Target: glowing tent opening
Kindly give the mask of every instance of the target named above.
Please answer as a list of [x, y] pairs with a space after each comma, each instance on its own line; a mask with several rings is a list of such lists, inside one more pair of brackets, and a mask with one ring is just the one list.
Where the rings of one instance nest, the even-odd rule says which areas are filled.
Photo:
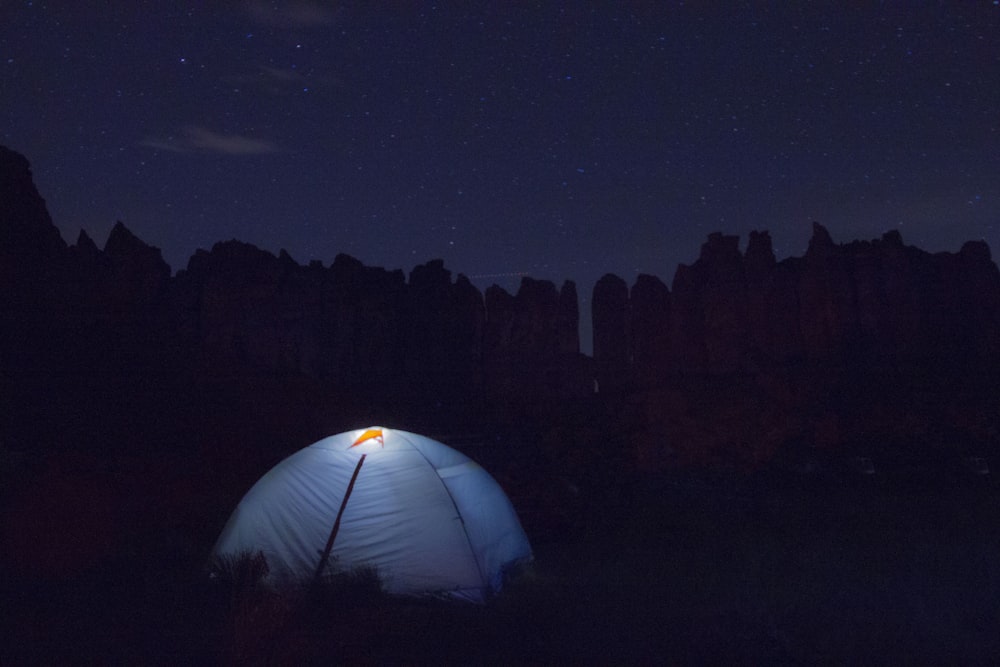
[[377, 442], [380, 446], [384, 448], [384, 439], [383, 430], [380, 428], [368, 428], [355, 440], [351, 446], [351, 448], [356, 447], [366, 442], [373, 441]]

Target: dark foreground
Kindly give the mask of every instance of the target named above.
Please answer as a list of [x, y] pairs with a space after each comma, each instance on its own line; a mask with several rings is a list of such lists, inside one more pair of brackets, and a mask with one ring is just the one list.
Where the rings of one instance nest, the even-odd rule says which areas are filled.
[[1000, 519], [994, 487], [987, 476], [934, 488], [893, 484], [877, 477], [830, 480], [808, 477], [705, 478], [687, 476], [645, 485], [617, 502], [585, 508], [590, 517], [554, 540], [535, 534], [536, 562], [514, 578], [500, 597], [483, 606], [386, 597], [369, 577], [348, 578], [312, 594], [278, 596], [254, 588], [207, 581], [201, 557], [211, 544], [162, 545], [158, 556], [121, 553], [67, 579], [23, 572], [3, 579], [4, 639], [0, 660], [4, 665], [46, 663], [218, 663], [241, 664], [380, 663], [791, 663], [894, 662], [960, 664], [991, 662], [1000, 657]]

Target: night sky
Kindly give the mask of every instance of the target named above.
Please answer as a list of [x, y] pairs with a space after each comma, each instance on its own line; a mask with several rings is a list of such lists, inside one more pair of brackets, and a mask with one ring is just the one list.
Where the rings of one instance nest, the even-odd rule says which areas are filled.
[[779, 258], [804, 253], [816, 219], [841, 243], [899, 228], [905, 242], [931, 251], [958, 250], [964, 240], [983, 239], [1000, 249], [1000, 1], [868, 4], [868, 9], [844, 9], [840, 3], [553, 3], [387, 3], [351, 3], [5, 2], [0, 7], [0, 142], [27, 155], [54, 220], [71, 243], [83, 227], [101, 245], [119, 218], [144, 241], [159, 247], [174, 270], [184, 268], [193, 250], [235, 237], [276, 253], [284, 247], [300, 264], [345, 252], [371, 265], [405, 269], [438, 257], [483, 288], [495, 282], [514, 292], [522, 273], [555, 281], [576, 280], [584, 309], [595, 279], [610, 271], [632, 282], [638, 272], [657, 274], [669, 285], [678, 262], [692, 263], [710, 231], [746, 236], [751, 229], [769, 229]]

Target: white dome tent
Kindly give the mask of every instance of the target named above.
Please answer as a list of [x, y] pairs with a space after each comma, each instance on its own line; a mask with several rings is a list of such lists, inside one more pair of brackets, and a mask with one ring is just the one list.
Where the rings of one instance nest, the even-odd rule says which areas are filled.
[[278, 588], [303, 582], [324, 569], [327, 557], [341, 569], [374, 565], [386, 591], [394, 594], [439, 595], [479, 602], [499, 590], [505, 569], [531, 559], [531, 547], [507, 496], [489, 473], [465, 455], [433, 439], [401, 430], [375, 427], [332, 435], [290, 455], [265, 474], [240, 501], [213, 548], [213, 556], [236, 556], [243, 553], [263, 553], [269, 567], [266, 581]]

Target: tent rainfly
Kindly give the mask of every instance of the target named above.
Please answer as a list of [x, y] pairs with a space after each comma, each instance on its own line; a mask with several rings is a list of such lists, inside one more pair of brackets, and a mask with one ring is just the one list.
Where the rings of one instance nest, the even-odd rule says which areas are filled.
[[290, 455], [265, 474], [240, 501], [215, 544], [212, 556], [234, 556], [244, 553], [263, 553], [268, 565], [267, 583], [279, 588], [299, 583], [326, 572], [328, 567], [347, 570], [360, 566], [374, 566], [387, 592], [408, 595], [438, 595], [479, 602], [500, 589], [505, 569], [532, 558], [531, 548], [510, 501], [490, 474], [462, 453], [432, 439], [406, 431], [376, 427], [332, 435]]

